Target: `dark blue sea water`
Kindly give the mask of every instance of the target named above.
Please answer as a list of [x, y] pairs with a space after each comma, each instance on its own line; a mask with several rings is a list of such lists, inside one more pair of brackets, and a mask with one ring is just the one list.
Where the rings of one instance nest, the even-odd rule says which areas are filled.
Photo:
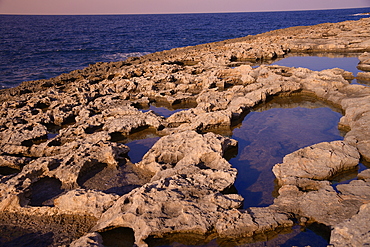
[[91, 64], [102, 61], [106, 62], [123, 60], [130, 56], [135, 56], [168, 49], [211, 42], [257, 34], [276, 29], [304, 25], [311, 25], [328, 22], [338, 22], [348, 20], [357, 20], [364, 17], [355, 14], [366, 12], [370, 12], [370, 7], [361, 9], [326, 10], [310, 11], [274, 12], [199, 14], [132, 15], [68, 16], [44, 16], [0, 15], [0, 88], [16, 86], [23, 81], [50, 78], [66, 72], [83, 68]]

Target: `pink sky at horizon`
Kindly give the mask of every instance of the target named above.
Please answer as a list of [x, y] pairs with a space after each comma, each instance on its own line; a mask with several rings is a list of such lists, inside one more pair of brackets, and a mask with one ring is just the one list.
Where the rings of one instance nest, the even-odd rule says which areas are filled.
[[330, 9], [353, 8], [370, 7], [370, 0], [312, 0], [308, 1], [286, 0], [277, 1], [273, 0], [194, 0], [122, 0], [33, 0], [0, 0], [0, 14], [151, 14], [174, 13], [189, 13], [232, 12], [278, 11], [301, 10]]

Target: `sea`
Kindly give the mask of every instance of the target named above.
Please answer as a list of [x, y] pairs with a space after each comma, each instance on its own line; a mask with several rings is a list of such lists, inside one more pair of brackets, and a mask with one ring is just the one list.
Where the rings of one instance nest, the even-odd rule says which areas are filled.
[[25, 81], [51, 78], [77, 69], [81, 69], [97, 62], [110, 62], [124, 60], [132, 56], [139, 56], [159, 51], [241, 37], [293, 26], [304, 26], [330, 22], [337, 22], [349, 20], [357, 20], [368, 16], [361, 14], [370, 12], [370, 8], [321, 10], [307, 11], [261, 12], [189, 14], [103, 15], [0, 15], [0, 88], [7, 88], [16, 86]]

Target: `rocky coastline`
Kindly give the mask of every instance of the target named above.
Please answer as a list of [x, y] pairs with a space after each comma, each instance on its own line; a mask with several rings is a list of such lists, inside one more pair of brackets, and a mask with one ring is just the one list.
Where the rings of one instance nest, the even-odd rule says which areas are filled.
[[[364, 170], [351, 183], [333, 186], [331, 178], [358, 167], [359, 162], [370, 162], [370, 87], [348, 82], [356, 77], [351, 73], [340, 69], [317, 71], [301, 68], [263, 65], [253, 68], [254, 64], [279, 59], [289, 54], [310, 53], [357, 53], [360, 61], [358, 79], [370, 82], [370, 17], [356, 21], [328, 23], [307, 27], [294, 27], [226, 41], [181, 48], [130, 58], [124, 62], [100, 63], [47, 80], [24, 82], [19, 87], [0, 90], [0, 227], [4, 233], [17, 229], [27, 234], [26, 240], [21, 236], [0, 237], [0, 242], [15, 244], [19, 241], [44, 241], [39, 246], [104, 246], [103, 237], [111, 231], [122, 230], [129, 231], [127, 241], [139, 246], [148, 246], [147, 239], [160, 238], [174, 234], [191, 234], [235, 241], [289, 228], [296, 224], [307, 225], [314, 223], [322, 225], [331, 230], [330, 246], [361, 246], [370, 244], [370, 169]], [[275, 164], [273, 171], [279, 185], [278, 196], [271, 206], [240, 209], [245, 199], [231, 190], [238, 172], [226, 159], [228, 152], [237, 148], [237, 141], [217, 133], [229, 130], [255, 106], [264, 102], [271, 97], [287, 97], [294, 94], [308, 94], [341, 108], [344, 113], [337, 128], [347, 131], [343, 141], [323, 142], [296, 151], [286, 156], [281, 164]], [[150, 131], [160, 138], [138, 163], [131, 163], [130, 150], [123, 142], [130, 136], [143, 130]], [[142, 109], [147, 108], [153, 103], [174, 106], [183, 105], [187, 108], [166, 118]]]

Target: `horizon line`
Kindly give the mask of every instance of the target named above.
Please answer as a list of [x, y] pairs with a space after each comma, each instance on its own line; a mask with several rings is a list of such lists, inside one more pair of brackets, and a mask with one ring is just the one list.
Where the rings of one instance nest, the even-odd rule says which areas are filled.
[[68, 15], [72, 16], [85, 15], [163, 15], [170, 14], [168, 15], [175, 14], [215, 14], [236, 13], [251, 13], [272, 12], [288, 12], [309, 11], [330, 10], [353, 9], [370, 8], [370, 6], [364, 6], [363, 7], [359, 7], [337, 8], [330, 8], [308, 9], [303, 9], [281, 10], [265, 10], [243, 11], [224, 11], [217, 12], [219, 11], [211, 12], [174, 12], [152, 13], [0, 13], [0, 15], [42, 15], [46, 16], [55, 15]]

